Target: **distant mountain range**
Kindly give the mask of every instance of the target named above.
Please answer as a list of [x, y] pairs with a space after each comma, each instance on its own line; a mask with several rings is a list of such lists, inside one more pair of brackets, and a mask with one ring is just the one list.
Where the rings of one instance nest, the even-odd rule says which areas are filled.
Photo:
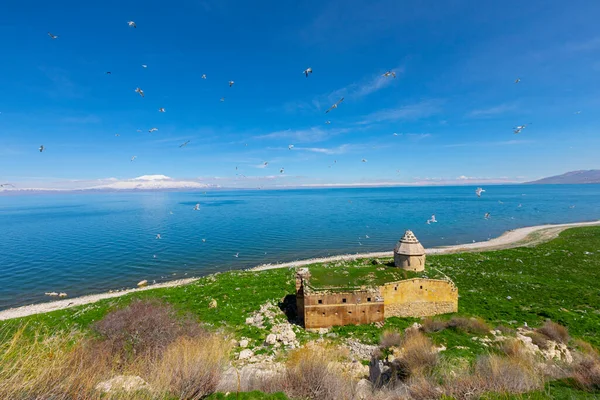
[[535, 181], [525, 183], [530, 184], [600, 184], [600, 170], [580, 170], [578, 171], [573, 171], [569, 172], [559, 175], [543, 178]]

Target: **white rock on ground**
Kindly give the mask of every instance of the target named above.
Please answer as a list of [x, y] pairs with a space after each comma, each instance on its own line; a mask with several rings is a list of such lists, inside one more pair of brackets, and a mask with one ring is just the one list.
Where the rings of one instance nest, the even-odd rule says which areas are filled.
[[[223, 373], [216, 389], [219, 392], [237, 392], [238, 390], [243, 392], [251, 390], [255, 387], [255, 383], [275, 377], [284, 373], [285, 371], [285, 367], [282, 363], [278, 363], [268, 362], [270, 363], [249, 364], [237, 369], [235, 367], [231, 367]], [[239, 379], [239, 387], [238, 384], [238, 377]]]
[[276, 335], [276, 339], [281, 342], [286, 346], [290, 346], [295, 344], [296, 340], [296, 335], [290, 323], [284, 323], [276, 325], [272, 328], [271, 332]]
[[277, 341], [277, 336], [274, 334], [272, 333], [266, 336], [265, 343], [268, 345], [274, 345]]
[[106, 381], [101, 382], [96, 385], [96, 390], [100, 391], [104, 393], [112, 393], [118, 391], [123, 391], [128, 393], [143, 390], [151, 390], [150, 385], [146, 382], [139, 376], [127, 375], [120, 375], [112, 378]]
[[239, 347], [245, 348], [248, 347], [249, 343], [250, 342], [246, 339], [243, 339], [239, 341]]
[[238, 358], [240, 360], [244, 360], [249, 358], [253, 356], [253, 351], [249, 349], [245, 349], [241, 351]]

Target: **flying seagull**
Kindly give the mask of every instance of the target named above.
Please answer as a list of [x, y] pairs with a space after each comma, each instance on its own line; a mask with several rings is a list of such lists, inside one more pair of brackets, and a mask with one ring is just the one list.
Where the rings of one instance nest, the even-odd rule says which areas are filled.
[[106, 73], [107, 75], [111, 75], [111, 71], [107, 71]]
[[39, 148], [39, 152], [42, 153], [45, 149], [44, 145], [41, 145]]
[[266, 166], [268, 165], [268, 162], [264, 162], [263, 165]]
[[139, 94], [142, 97], [144, 97], [144, 91], [140, 88], [139, 87], [135, 89], [135, 92]]
[[187, 141], [180, 145], [179, 147], [181, 148], [186, 146], [190, 141], [191, 140], [187, 140]]
[[3, 183], [5, 184], [0, 184], [0, 187], [5, 187], [9, 186], [14, 188], [15, 186], [13, 184], [7, 183]]
[[137, 28], [136, 23], [133, 21], [129, 21], [127, 22], [128, 26], [135, 28]]
[[325, 124], [329, 124], [328, 125], [332, 123], [330, 122], [332, 121], [329, 120], [325, 121]]
[[291, 144], [289, 145], [288, 146], [289, 151], [290, 150], [294, 148], [294, 146], [295, 145]]
[[143, 67], [141, 68], [147, 68], [147, 65], [145, 64], [140, 65]]
[[343, 97], [339, 100], [328, 109], [327, 109], [325, 113], [329, 113], [332, 110], [337, 108], [339, 104], [340, 104], [344, 101], [344, 97]]
[[120, 134], [117, 133], [116, 135], [115, 133], [115, 137], [120, 137]]
[[53, 34], [49, 32], [46, 34], [48, 34], [50, 38], [54, 40], [58, 38], [58, 36], [57, 35], [53, 35]]
[[480, 187], [478, 187], [475, 191], [475, 192], [477, 196], [477, 197], [481, 197], [481, 194], [486, 191]]
[[514, 83], [516, 84], [520, 82], [522, 80], [519, 78], [517, 78]]
[[206, 74], [202, 74], [201, 79], [207, 79]]
[[225, 100], [225, 97], [223, 97], [219, 100], [222, 102], [226, 101]]
[[515, 133], [513, 134], [518, 134], [530, 124], [524, 124], [515, 127], [513, 132]]
[[484, 216], [485, 219], [489, 219], [491, 215], [489, 212], [486, 212]]
[[581, 111], [576, 111], [575, 114], [581, 114]]
[[439, 222], [436, 219], [435, 214], [433, 214], [430, 219], [427, 220], [427, 224], [435, 223]]
[[231, 87], [234, 85], [234, 80], [233, 82], [232, 80], [228, 82], [230, 88]]
[[198, 203], [194, 206], [194, 210], [196, 211], [200, 210], [200, 204]]
[[305, 74], [306, 77], [308, 77], [310, 73], [311, 75], [313, 71], [312, 68], [308, 67], [310, 68], [308, 68], [302, 72]]
[[161, 239], [161, 235], [159, 234], [157, 234], [156, 237], [156, 239]]
[[382, 75], [382, 76], [387, 78], [388, 77], [393, 76], [391, 77], [396, 78], [396, 73], [393, 71], [388, 71], [383, 74]]
[[396, 134], [394, 131], [393, 136], [399, 136], [397, 132]]
[[162, 113], [166, 112], [165, 111], [165, 108], [159, 108], [159, 110], [158, 111]]
[[149, 133], [154, 133], [152, 132], [158, 131], [158, 128], [152, 127], [154, 128], [149, 129]]
[[365, 163], [368, 161], [365, 159], [360, 160], [364, 163]]
[[130, 161], [133, 162], [137, 157], [138, 156], [132, 156]]
[[284, 169], [283, 167], [280, 169], [280, 173], [284, 173]]
[[239, 252], [235, 254], [234, 257], [238, 258], [239, 256]]

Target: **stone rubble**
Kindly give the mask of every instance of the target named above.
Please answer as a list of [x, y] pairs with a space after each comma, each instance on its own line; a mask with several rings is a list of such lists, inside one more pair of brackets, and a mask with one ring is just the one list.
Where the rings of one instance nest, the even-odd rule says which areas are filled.
[[374, 345], [370, 345], [364, 344], [354, 339], [348, 339], [345, 344], [349, 350], [351, 358], [355, 360], [369, 360], [371, 357], [374, 351], [378, 349], [378, 346]]

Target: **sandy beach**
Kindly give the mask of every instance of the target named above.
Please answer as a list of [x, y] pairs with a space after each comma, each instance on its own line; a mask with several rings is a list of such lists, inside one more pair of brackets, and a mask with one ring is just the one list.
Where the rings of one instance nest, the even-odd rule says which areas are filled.
[[[539, 244], [557, 237], [560, 232], [571, 227], [576, 227], [600, 225], [600, 221], [537, 226], [521, 228], [509, 231], [496, 238], [487, 241], [426, 249], [427, 254], [442, 254], [462, 252], [494, 250]], [[19, 307], [0, 311], [0, 321], [69, 308], [96, 302], [100, 300], [113, 298], [137, 292], [154, 289], [180, 286], [195, 282], [198, 278], [188, 278], [137, 288], [119, 291], [103, 293]], [[365, 258], [386, 257], [393, 257], [393, 251], [342, 255], [323, 258], [319, 258], [276, 264], [266, 264], [249, 269], [253, 271], [260, 271], [279, 268], [293, 268], [318, 263]]]

